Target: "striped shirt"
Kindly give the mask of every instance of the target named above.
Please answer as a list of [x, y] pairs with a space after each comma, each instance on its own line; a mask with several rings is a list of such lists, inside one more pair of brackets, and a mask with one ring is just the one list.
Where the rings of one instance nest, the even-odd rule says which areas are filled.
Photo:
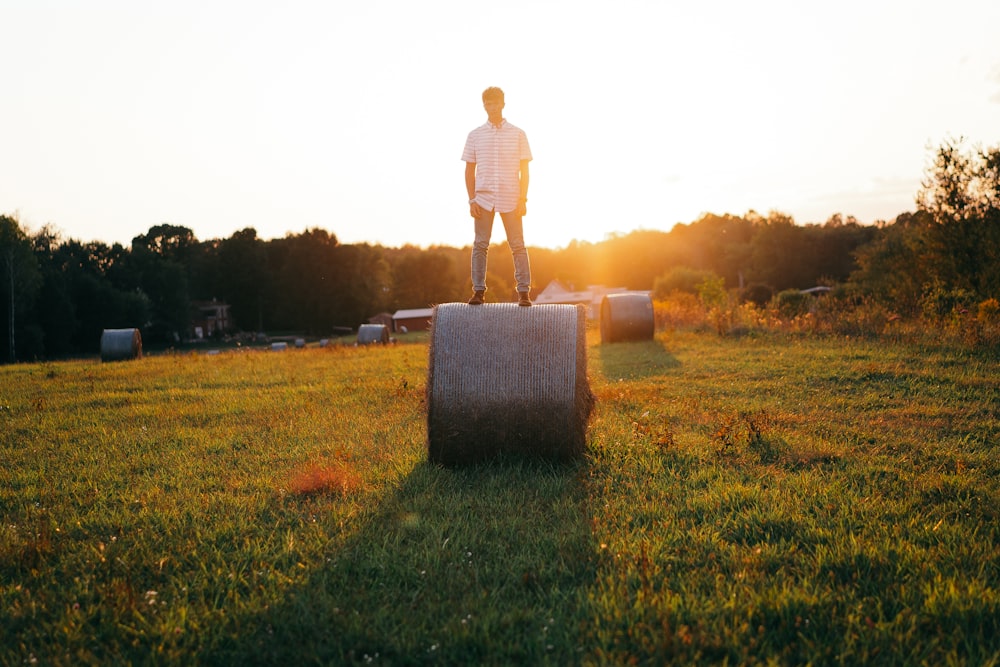
[[504, 120], [498, 128], [489, 122], [469, 132], [462, 157], [463, 161], [476, 164], [475, 200], [482, 208], [503, 213], [515, 210], [518, 206], [520, 195], [520, 161], [532, 159], [525, 132]]

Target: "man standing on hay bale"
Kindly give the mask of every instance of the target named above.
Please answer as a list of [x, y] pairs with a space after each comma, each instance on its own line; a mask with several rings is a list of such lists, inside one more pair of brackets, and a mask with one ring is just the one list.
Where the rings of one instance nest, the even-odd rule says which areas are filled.
[[513, 258], [519, 306], [530, 306], [530, 264], [523, 237], [522, 218], [526, 213], [527, 192], [529, 181], [528, 163], [532, 158], [525, 132], [503, 119], [504, 93], [499, 87], [489, 87], [482, 94], [482, 101], [489, 120], [469, 133], [462, 158], [466, 163], [465, 180], [469, 198], [470, 214], [475, 219], [475, 235], [471, 258], [471, 271], [474, 294], [468, 303], [472, 305], [483, 304], [486, 287], [487, 256], [495, 213], [500, 212]]

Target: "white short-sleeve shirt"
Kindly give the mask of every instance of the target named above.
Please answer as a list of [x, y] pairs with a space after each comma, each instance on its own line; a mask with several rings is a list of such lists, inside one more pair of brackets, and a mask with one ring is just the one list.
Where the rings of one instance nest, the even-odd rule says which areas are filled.
[[517, 207], [520, 195], [519, 174], [521, 161], [532, 159], [527, 137], [524, 131], [503, 120], [499, 128], [488, 121], [469, 133], [462, 156], [463, 161], [476, 164], [475, 200], [482, 208], [503, 213], [511, 211]]

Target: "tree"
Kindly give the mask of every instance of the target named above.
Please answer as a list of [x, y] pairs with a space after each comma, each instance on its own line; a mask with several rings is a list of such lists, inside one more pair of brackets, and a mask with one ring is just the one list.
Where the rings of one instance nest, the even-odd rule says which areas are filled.
[[151, 338], [173, 343], [182, 333], [187, 333], [190, 322], [190, 277], [193, 257], [199, 247], [191, 230], [185, 227], [164, 224], [152, 227], [145, 235], [135, 237], [132, 241], [131, 252], [126, 255], [122, 272], [129, 288], [141, 290], [148, 298], [153, 308], [149, 330]]
[[930, 214], [932, 223], [926, 231], [926, 246], [932, 278], [945, 289], [970, 291], [982, 298], [1000, 295], [1000, 207], [1000, 148], [966, 150], [961, 139], [947, 141], [938, 148], [935, 158], [924, 179], [918, 198], [918, 208]]
[[805, 227], [797, 226], [791, 217], [780, 213], [771, 213], [766, 221], [757, 225], [751, 244], [752, 250], [752, 280], [771, 286], [777, 291], [793, 288], [811, 287], [816, 279], [813, 247]]
[[654, 281], [672, 264], [668, 256], [669, 242], [669, 234], [661, 231], [649, 230], [637, 230], [625, 235], [617, 235], [606, 240], [597, 254], [595, 272], [588, 282], [625, 287], [638, 290], [648, 290], [652, 288]]
[[267, 251], [265, 243], [257, 237], [257, 231], [251, 227], [235, 232], [229, 239], [221, 240], [217, 246], [217, 261], [218, 267], [217, 282], [218, 296], [231, 306], [232, 317], [238, 329], [261, 331], [264, 326], [264, 309], [265, 287], [268, 282]]
[[109, 246], [101, 242], [82, 242], [72, 239], [62, 242], [46, 228], [35, 237], [35, 253], [42, 267], [44, 278], [40, 301], [45, 305], [36, 312], [36, 319], [44, 331], [46, 356], [62, 356], [75, 353], [92, 353], [98, 351], [101, 332], [106, 328], [145, 328], [151, 317], [151, 305], [145, 294], [127, 281], [126, 250], [119, 244]]
[[17, 351], [16, 342], [20, 324], [18, 317], [32, 307], [36, 293], [41, 284], [41, 274], [33, 252], [31, 242], [21, 228], [16, 218], [0, 214], [0, 285], [3, 289], [0, 303], [6, 304], [7, 322], [5, 333], [9, 361], [13, 364], [17, 359]]
[[720, 276], [709, 270], [691, 268], [687, 266], [675, 266], [654, 281], [653, 288], [653, 296], [658, 299], [665, 299], [676, 291], [695, 295], [699, 293], [699, 286], [708, 282], [722, 280]]
[[858, 286], [864, 294], [869, 295], [881, 303], [890, 304], [896, 312], [913, 316], [918, 312], [924, 287], [932, 282], [925, 247], [925, 233], [932, 223], [928, 212], [901, 213], [892, 224], [877, 228], [878, 234], [868, 243], [856, 249], [855, 256], [857, 267], [850, 275], [850, 281]]
[[390, 270], [380, 248], [365, 244], [337, 246], [334, 251], [336, 281], [344, 287], [333, 296], [337, 320], [333, 322], [333, 326], [344, 325], [356, 326], [364, 322], [372, 315], [384, 309], [388, 302], [387, 289], [391, 282]]
[[837, 283], [846, 281], [857, 267], [855, 252], [870, 242], [878, 235], [879, 229], [873, 225], [862, 225], [852, 216], [847, 216], [846, 221], [839, 213], [833, 215], [824, 225], [809, 227], [815, 246], [816, 263], [814, 269], [818, 278], [814, 284], [824, 279]]
[[182, 264], [186, 263], [197, 247], [198, 243], [192, 230], [187, 227], [163, 223], [150, 228], [147, 233], [134, 238], [132, 242], [133, 251], [142, 250], [165, 259], [173, 260]]
[[350, 325], [342, 308], [345, 301], [352, 301], [355, 297], [347, 293], [350, 288], [346, 279], [347, 267], [341, 266], [337, 251], [338, 239], [322, 228], [314, 228], [297, 235], [290, 234], [267, 243], [267, 264], [272, 280], [268, 286], [267, 299], [270, 304], [268, 326], [315, 334], [327, 334], [336, 326]]
[[453, 300], [459, 295], [453, 277], [455, 272], [452, 257], [441, 251], [426, 251], [411, 247], [405, 254], [399, 254], [392, 266], [392, 303], [399, 308], [422, 308], [434, 304]]
[[72, 341], [76, 328], [76, 310], [71, 291], [72, 285], [65, 275], [62, 263], [56, 260], [56, 256], [61, 248], [59, 234], [49, 226], [45, 226], [32, 238], [35, 254], [39, 264], [43, 278], [35, 309], [34, 318], [43, 331], [45, 357], [69, 355], [73, 348]]

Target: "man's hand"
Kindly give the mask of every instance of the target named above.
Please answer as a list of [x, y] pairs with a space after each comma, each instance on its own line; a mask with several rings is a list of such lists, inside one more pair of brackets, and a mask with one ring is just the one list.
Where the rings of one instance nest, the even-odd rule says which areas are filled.
[[474, 218], [478, 218], [483, 215], [484, 212], [477, 202], [474, 201], [470, 203], [470, 215]]

